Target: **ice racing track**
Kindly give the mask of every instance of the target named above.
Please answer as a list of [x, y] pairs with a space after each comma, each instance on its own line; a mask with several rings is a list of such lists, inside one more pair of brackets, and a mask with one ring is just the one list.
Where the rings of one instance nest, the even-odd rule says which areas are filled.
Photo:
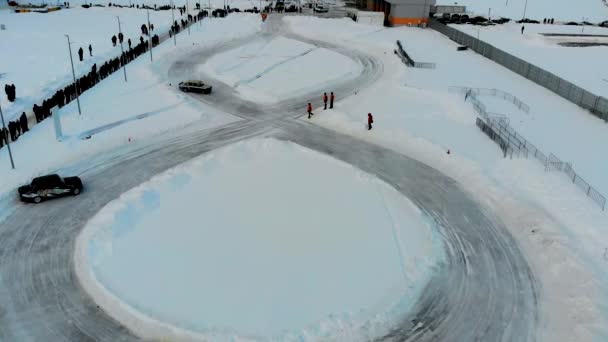
[[[535, 341], [538, 318], [538, 285], [518, 246], [504, 225], [490, 212], [481, 206], [453, 180], [430, 167], [406, 156], [309, 123], [299, 118], [308, 100], [319, 97], [317, 93], [288, 100], [270, 107], [237, 100], [229, 86], [214, 85], [214, 96], [208, 97], [192, 96], [240, 117], [239, 121], [211, 129], [199, 129], [195, 125], [148, 143], [141, 143], [70, 166], [69, 172], [76, 172], [85, 180], [88, 190], [79, 197], [51, 202], [35, 207], [14, 203], [12, 213], [0, 224], [0, 341], [126, 341], [139, 340], [130, 331], [103, 312], [81, 288], [75, 276], [73, 258], [74, 240], [87, 221], [107, 203], [129, 189], [165, 170], [211, 150], [253, 137], [271, 137], [290, 141], [335, 157], [385, 181], [409, 198], [436, 222], [444, 238], [447, 261], [435, 273], [412, 310], [402, 321], [400, 327], [390, 332], [380, 340], [395, 341]], [[358, 51], [306, 39], [281, 32], [285, 35], [334, 50], [364, 64], [364, 71], [357, 79], [333, 86], [338, 94], [350, 94], [381, 76], [383, 69], [379, 61]], [[196, 64], [217, 53], [241, 42], [236, 41], [219, 47], [184, 56], [170, 68], [169, 79], [176, 79], [190, 74]], [[271, 34], [279, 34], [281, 25], [272, 23]]]

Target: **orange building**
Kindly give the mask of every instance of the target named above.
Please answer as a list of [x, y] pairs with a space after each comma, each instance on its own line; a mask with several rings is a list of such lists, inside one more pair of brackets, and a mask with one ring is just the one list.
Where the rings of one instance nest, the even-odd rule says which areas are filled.
[[367, 9], [373, 11], [384, 12], [385, 16], [385, 22], [387, 25], [394, 26], [410, 25], [417, 26], [424, 24], [428, 24], [430, 8], [435, 5], [436, 0], [367, 0]]

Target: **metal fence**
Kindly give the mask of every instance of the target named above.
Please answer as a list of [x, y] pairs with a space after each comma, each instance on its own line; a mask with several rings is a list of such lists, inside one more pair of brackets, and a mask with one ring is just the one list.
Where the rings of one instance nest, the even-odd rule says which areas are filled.
[[589, 111], [601, 119], [608, 121], [608, 99], [598, 96], [563, 79], [547, 71], [525, 61], [463, 32], [443, 24], [433, 18], [430, 22], [429, 27], [443, 34], [459, 44], [464, 45], [487, 58], [540, 85], [550, 90], [569, 101]]
[[435, 63], [415, 62], [407, 53], [403, 48], [402, 44], [398, 39], [396, 42], [397, 46], [397, 50], [395, 50], [395, 53], [401, 58], [404, 63], [405, 64], [411, 67], [429, 69], [433, 69], [437, 68]]
[[542, 164], [546, 171], [558, 171], [562, 172], [592, 200], [603, 210], [605, 210], [606, 204], [606, 199], [600, 192], [595, 189], [574, 171], [571, 164], [565, 163], [552, 153], [548, 157], [541, 151], [519, 134], [509, 125], [509, 121], [504, 115], [487, 112], [484, 104], [480, 102], [475, 92], [469, 92], [465, 90], [468, 88], [457, 88], [465, 91], [465, 101], [469, 99], [479, 116], [476, 121], [476, 125], [489, 137], [499, 145], [505, 157], [521, 156], [527, 158], [531, 155]]
[[488, 88], [479, 88], [459, 87], [454, 86], [447, 89], [451, 92], [456, 92], [464, 94], [469, 91], [477, 95], [490, 96], [497, 97], [509, 102], [515, 105], [518, 109], [527, 114], [529, 114], [530, 108], [527, 104], [520, 99], [515, 96], [511, 94], [498, 89]]

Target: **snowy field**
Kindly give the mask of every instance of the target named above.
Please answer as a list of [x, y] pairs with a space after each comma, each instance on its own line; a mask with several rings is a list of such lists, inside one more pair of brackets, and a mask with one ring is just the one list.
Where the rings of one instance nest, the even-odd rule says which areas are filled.
[[[353, 23], [348, 20], [323, 20], [303, 17], [285, 19], [292, 30], [299, 34], [358, 47], [380, 59], [385, 69], [382, 81], [337, 104], [335, 110], [319, 111], [311, 122], [394, 149], [434, 167], [457, 180], [473, 193], [476, 198], [501, 216], [528, 255], [528, 259], [543, 284], [541, 340], [552, 341], [570, 340], [583, 341], [603, 340], [607, 338], [608, 306], [608, 278], [603, 270], [606, 260], [605, 249], [608, 244], [605, 232], [608, 222], [607, 216], [563, 175], [546, 172], [536, 160], [503, 159], [500, 149], [476, 127], [474, 110], [460, 98], [448, 92], [448, 86], [465, 86], [503, 89], [525, 100], [532, 108], [525, 124], [511, 103], [481, 99], [488, 102], [488, 110], [517, 116], [512, 119], [522, 134], [542, 148], [575, 161], [574, 166], [591, 182], [606, 187], [605, 177], [597, 169], [607, 166], [600, 159], [586, 152], [596, 150], [598, 140], [604, 141], [608, 135], [605, 124], [576, 106], [472, 52], [456, 52], [457, 45], [437, 32], [414, 28], [380, 29]], [[401, 39], [406, 50], [415, 60], [438, 63], [435, 70], [406, 68], [393, 53], [396, 39]], [[365, 129], [367, 112], [373, 112], [375, 120], [374, 129], [370, 132]], [[568, 139], [572, 132], [586, 132]], [[324, 32], [334, 32], [328, 37]]]
[[361, 67], [350, 59], [335, 52], [291, 39], [280, 37], [269, 40], [260, 40], [214, 56], [206, 64], [201, 67], [201, 71], [235, 88], [243, 98], [260, 102], [276, 102], [287, 97], [292, 97], [309, 92], [316, 89], [321, 89], [325, 86], [330, 89], [333, 82], [355, 77], [360, 74]]
[[[212, 127], [235, 119], [230, 116], [193, 101], [180, 93], [167, 82], [167, 69], [177, 55], [203, 47], [252, 34], [260, 30], [260, 21], [257, 16], [245, 15], [234, 15], [226, 19], [206, 21], [192, 28], [191, 37], [185, 32], [178, 36], [178, 44], [175, 48], [172, 41], [168, 41], [154, 49], [154, 63], [150, 63], [148, 54], [142, 55], [135, 61], [127, 65], [128, 82], [124, 82], [122, 70], [115, 73], [87, 92], [80, 99], [83, 111], [82, 117], [78, 115], [76, 100], [56, 112], [61, 118], [64, 136], [63, 142], [56, 141], [52, 118], [35, 126], [16, 142], [11, 144], [17, 170], [11, 170], [7, 148], [0, 149], [0, 193], [11, 191], [17, 186], [37, 175], [42, 174], [92, 155], [129, 144], [160, 133], [174, 130], [195, 124], [204, 127]], [[90, 140], [81, 139], [99, 130], [100, 134], [94, 134]], [[108, 130], [104, 130], [104, 126], [118, 125]], [[148, 116], [142, 119], [136, 119], [141, 115]]]
[[195, 159], [162, 174], [126, 193], [103, 209], [88, 224], [78, 241], [77, 262], [81, 279], [99, 304], [112, 313], [121, 309], [122, 301], [141, 313], [137, 316], [144, 325], [134, 325], [145, 336], [156, 328], [154, 320], [169, 323], [211, 340], [232, 340], [238, 337], [287, 340], [337, 340], [346, 338], [358, 340], [387, 332], [400, 312], [407, 312], [443, 254], [440, 239], [418, 209], [407, 199], [388, 185], [341, 162], [291, 143], [265, 139], [238, 143]]
[[608, 44], [608, 28], [598, 27], [584, 27], [584, 34], [601, 35], [606, 37], [558, 37], [544, 36], [543, 33], [582, 34], [583, 26], [578, 26], [530, 24], [525, 25], [524, 35], [521, 34], [521, 25], [513, 23], [488, 27], [482, 27], [470, 25], [449, 25], [455, 28], [495, 46], [506, 52], [544, 69], [585, 89], [600, 96], [608, 97], [608, 69], [605, 64], [608, 59], [608, 46], [570, 47], [559, 45], [560, 43], [579, 42], [589, 42]]
[[[490, 8], [492, 16], [501, 16], [518, 20], [522, 18], [524, 14], [524, 8], [526, 8], [526, 17], [542, 21], [543, 18], [555, 18], [555, 20], [568, 21], [582, 21], [584, 17], [591, 22], [600, 22], [608, 19], [608, 7], [603, 0], [528, 0], [460, 0], [455, 4], [467, 6], [467, 11], [480, 15], [487, 15]], [[451, 0], [438, 0], [437, 5], [453, 5], [456, 3]]]

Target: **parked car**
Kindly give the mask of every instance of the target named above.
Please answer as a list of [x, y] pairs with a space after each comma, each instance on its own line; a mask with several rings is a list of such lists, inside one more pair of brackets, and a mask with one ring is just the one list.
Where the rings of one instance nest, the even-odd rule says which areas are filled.
[[608, 21], [604, 21], [600, 23], [599, 22], [598, 26], [603, 27], [608, 27]]
[[204, 94], [210, 94], [212, 90], [212, 86], [206, 84], [199, 80], [190, 80], [188, 81], [180, 82], [178, 86], [180, 90], [184, 91], [185, 92], [192, 92]]
[[52, 174], [35, 178], [32, 180], [31, 184], [22, 186], [17, 189], [21, 200], [27, 202], [39, 203], [45, 200], [68, 196], [75, 196], [80, 194], [83, 188], [82, 182], [79, 177], [67, 177], [63, 178], [56, 174]]

